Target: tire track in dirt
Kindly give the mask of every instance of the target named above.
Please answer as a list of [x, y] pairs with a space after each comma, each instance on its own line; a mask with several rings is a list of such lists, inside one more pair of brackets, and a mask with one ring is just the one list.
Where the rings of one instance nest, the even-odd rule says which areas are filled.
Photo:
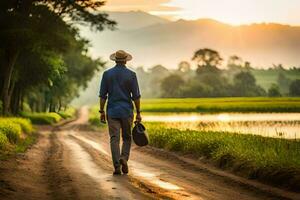
[[[235, 182], [230, 182], [228, 178], [213, 174], [201, 169], [194, 170], [195, 168], [186, 163], [170, 161], [173, 158], [165, 159], [161, 156], [155, 155], [150, 155], [151, 153], [146, 154], [142, 152], [133, 150], [131, 155], [130, 165], [134, 166], [131, 171], [131, 172], [137, 168], [137, 163], [146, 163], [146, 167], [155, 167], [162, 172], [160, 178], [164, 181], [170, 180], [193, 194], [197, 195], [198, 199], [272, 199], [300, 199], [299, 195], [296, 194], [289, 197], [273, 194], [270, 192], [264, 192], [252, 187], [248, 187]], [[75, 135], [92, 146], [99, 144], [98, 151], [101, 152], [105, 150], [108, 151], [107, 144], [108, 146], [108, 141], [102, 136], [104, 135], [94, 132], [76, 132]], [[176, 191], [172, 192], [176, 194]], [[87, 139], [82, 139], [83, 137]]]
[[57, 136], [57, 132], [52, 132], [50, 135], [50, 147], [48, 151], [47, 152], [46, 158], [44, 162], [44, 167], [47, 181], [49, 188], [51, 192], [50, 194], [54, 200], [59, 200], [70, 199], [74, 200], [79, 199], [78, 196], [77, 192], [75, 188], [72, 183], [72, 180], [68, 171], [63, 165], [63, 156], [64, 150], [63, 146], [58, 140]]
[[[129, 161], [135, 166], [128, 176], [130, 182], [138, 189], [150, 194], [155, 195], [156, 198], [163, 199], [201, 199], [193, 194], [189, 194], [178, 186], [162, 179], [162, 178], [157, 176], [155, 172], [157, 169], [147, 167], [139, 163], [133, 161]], [[80, 136], [73, 134], [76, 132], [72, 132], [71, 138], [73, 138], [88, 151], [95, 160], [100, 160], [98, 163], [99, 166], [108, 168], [112, 173], [113, 167], [112, 169], [111, 159], [109, 153], [101, 147], [101, 145], [93, 141]]]
[[[163, 194], [167, 191], [162, 191], [162, 189], [155, 187], [152, 185], [146, 182], [144, 182], [130, 175], [122, 175], [120, 176], [114, 176], [116, 181], [117, 181], [121, 184], [126, 187], [126, 190], [130, 190], [133, 193], [139, 193], [143, 197], [137, 198], [133, 198], [136, 199], [174, 199], [169, 195]], [[100, 168], [107, 170], [108, 176], [112, 177], [113, 168], [111, 165], [111, 160], [108, 155], [103, 155], [103, 152], [99, 153], [99, 149], [96, 149], [89, 144], [79, 139], [73, 135], [70, 135], [70, 138], [78, 143], [91, 157], [95, 163]], [[122, 199], [125, 198], [124, 196]]]

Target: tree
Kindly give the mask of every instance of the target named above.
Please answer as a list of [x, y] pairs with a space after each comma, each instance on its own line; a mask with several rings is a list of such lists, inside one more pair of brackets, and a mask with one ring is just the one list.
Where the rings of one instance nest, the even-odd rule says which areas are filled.
[[249, 72], [240, 72], [234, 76], [232, 92], [234, 96], [260, 96], [265, 95], [265, 92], [260, 86], [256, 85], [256, 80], [254, 76]]
[[277, 84], [272, 84], [270, 88], [268, 90], [268, 96], [271, 97], [280, 97], [281, 95], [279, 88]]
[[234, 55], [232, 56], [230, 56], [227, 63], [227, 66], [230, 71], [241, 71], [244, 63], [243, 62], [242, 58], [238, 56]]
[[[111, 28], [116, 24], [107, 18], [107, 14], [100, 13], [98, 9], [105, 4], [103, 1], [95, 0], [59, 0], [33, 0], [27, 1], [23, 0], [15, 1], [0, 1], [0, 36], [3, 42], [0, 45], [0, 57], [1, 61], [0, 70], [0, 93], [3, 104], [3, 113], [8, 114], [11, 105], [12, 97], [19, 96], [20, 92], [16, 92], [15, 88], [19, 78], [23, 76], [20, 73], [21, 70], [17, 68], [17, 65], [24, 58], [23, 54], [29, 55], [29, 59], [36, 55], [40, 55], [39, 59], [52, 64], [54, 72], [63, 53], [67, 51], [71, 44], [69, 40], [73, 37], [78, 38], [77, 30], [73, 28], [72, 23], [81, 23], [89, 24], [97, 30], [102, 30], [106, 27]], [[45, 52], [39, 54], [36, 52]], [[13, 101], [17, 102], [14, 98]], [[69, 20], [68, 22], [63, 20]]]
[[276, 71], [279, 71], [277, 80], [277, 83], [279, 87], [281, 93], [283, 94], [287, 94], [289, 91], [289, 87], [291, 83], [291, 80], [285, 76], [287, 75], [284, 74], [284, 70], [283, 72], [282, 69], [279, 68], [279, 70], [277, 68]]
[[251, 67], [251, 63], [249, 61], [245, 61], [244, 64], [244, 68], [249, 71], [250, 70], [254, 69]]
[[295, 79], [297, 80], [292, 81], [289, 88], [289, 95], [292, 96], [300, 96], [300, 79]]
[[151, 77], [149, 83], [151, 85], [152, 91], [155, 91], [151, 94], [153, 94], [153, 97], [157, 97], [161, 96], [160, 92], [161, 86], [161, 81], [169, 75], [170, 73], [168, 69], [161, 65], [157, 65], [149, 69], [150, 75]]
[[209, 97], [213, 95], [214, 89], [210, 86], [205, 84], [198, 81], [192, 80], [191, 80], [185, 84], [181, 89], [181, 93], [180, 96], [186, 98], [194, 98], [205, 97]]
[[180, 91], [180, 90], [184, 84], [184, 80], [181, 77], [181, 76], [174, 74], [171, 75], [162, 80], [161, 84], [162, 94], [163, 97], [179, 97]]
[[182, 73], [189, 73], [191, 70], [191, 66], [189, 62], [185, 61], [181, 61], [178, 65], [178, 71]]
[[218, 67], [221, 63], [223, 59], [222, 59], [217, 51], [211, 49], [203, 48], [205, 49], [200, 49], [194, 53], [192, 60], [196, 62], [198, 66], [197, 71], [198, 75], [199, 74], [208, 72], [217, 73], [221, 71], [218, 69]]

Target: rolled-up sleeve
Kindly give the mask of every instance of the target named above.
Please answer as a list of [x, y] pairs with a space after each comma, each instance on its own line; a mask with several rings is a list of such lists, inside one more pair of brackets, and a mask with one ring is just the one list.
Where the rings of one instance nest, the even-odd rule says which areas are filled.
[[141, 96], [140, 92], [137, 78], [135, 73], [134, 72], [132, 82], [131, 87], [132, 85], [131, 89], [132, 87], [131, 91], [132, 99], [135, 100], [140, 98]]
[[102, 78], [100, 86], [99, 97], [104, 98], [102, 99], [107, 99], [108, 89], [107, 77], [106, 72], [104, 72]]

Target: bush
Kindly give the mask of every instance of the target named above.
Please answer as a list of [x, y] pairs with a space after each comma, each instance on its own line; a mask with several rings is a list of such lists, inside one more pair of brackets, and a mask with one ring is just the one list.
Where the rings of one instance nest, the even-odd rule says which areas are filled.
[[73, 117], [76, 111], [74, 108], [69, 108], [64, 111], [61, 111], [57, 113], [61, 116], [61, 117], [65, 119]]
[[29, 134], [33, 132], [33, 127], [31, 121], [29, 119], [19, 118], [8, 118], [8, 120], [12, 121], [12, 122], [20, 125], [23, 132], [27, 134]]
[[6, 149], [7, 146], [9, 142], [5, 134], [3, 134], [0, 130], [0, 150], [2, 150]]
[[3, 118], [5, 119], [0, 119], [0, 131], [6, 136], [10, 143], [16, 144], [19, 139], [21, 135], [22, 129], [21, 130], [21, 125], [18, 124], [13, 122], [13, 121]]
[[33, 124], [53, 124], [59, 122], [62, 118], [59, 114], [55, 113], [26, 113], [25, 112], [21, 113], [21, 115], [26, 118], [29, 118]]
[[272, 84], [270, 88], [268, 90], [268, 96], [271, 97], [280, 97], [281, 95], [280, 90], [278, 86], [279, 85], [273, 84]]

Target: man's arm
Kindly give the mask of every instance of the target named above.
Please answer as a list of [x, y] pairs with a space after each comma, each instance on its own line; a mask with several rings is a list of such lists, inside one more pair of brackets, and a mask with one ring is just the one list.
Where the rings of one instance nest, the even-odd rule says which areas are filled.
[[141, 119], [140, 108], [140, 98], [136, 99], [135, 98], [134, 102], [136, 110], [136, 121], [141, 122], [142, 118]]
[[136, 121], [141, 122], [142, 118], [141, 119], [140, 108], [140, 97], [141, 97], [138, 83], [137, 79], [136, 74], [134, 74], [132, 84], [132, 92], [131, 90], [132, 95], [132, 99], [134, 102], [137, 114], [136, 112]]
[[100, 116], [100, 120], [102, 123], [106, 123], [106, 118], [104, 109], [107, 97], [108, 89], [107, 85], [106, 76], [105, 72], [104, 71], [102, 78], [100, 88], [99, 94], [100, 100], [100, 110], [99, 108]]
[[106, 123], [106, 118], [104, 108], [106, 103], [106, 99], [105, 98], [101, 98], [100, 96], [100, 110], [99, 108], [100, 116], [100, 120], [102, 123]]

